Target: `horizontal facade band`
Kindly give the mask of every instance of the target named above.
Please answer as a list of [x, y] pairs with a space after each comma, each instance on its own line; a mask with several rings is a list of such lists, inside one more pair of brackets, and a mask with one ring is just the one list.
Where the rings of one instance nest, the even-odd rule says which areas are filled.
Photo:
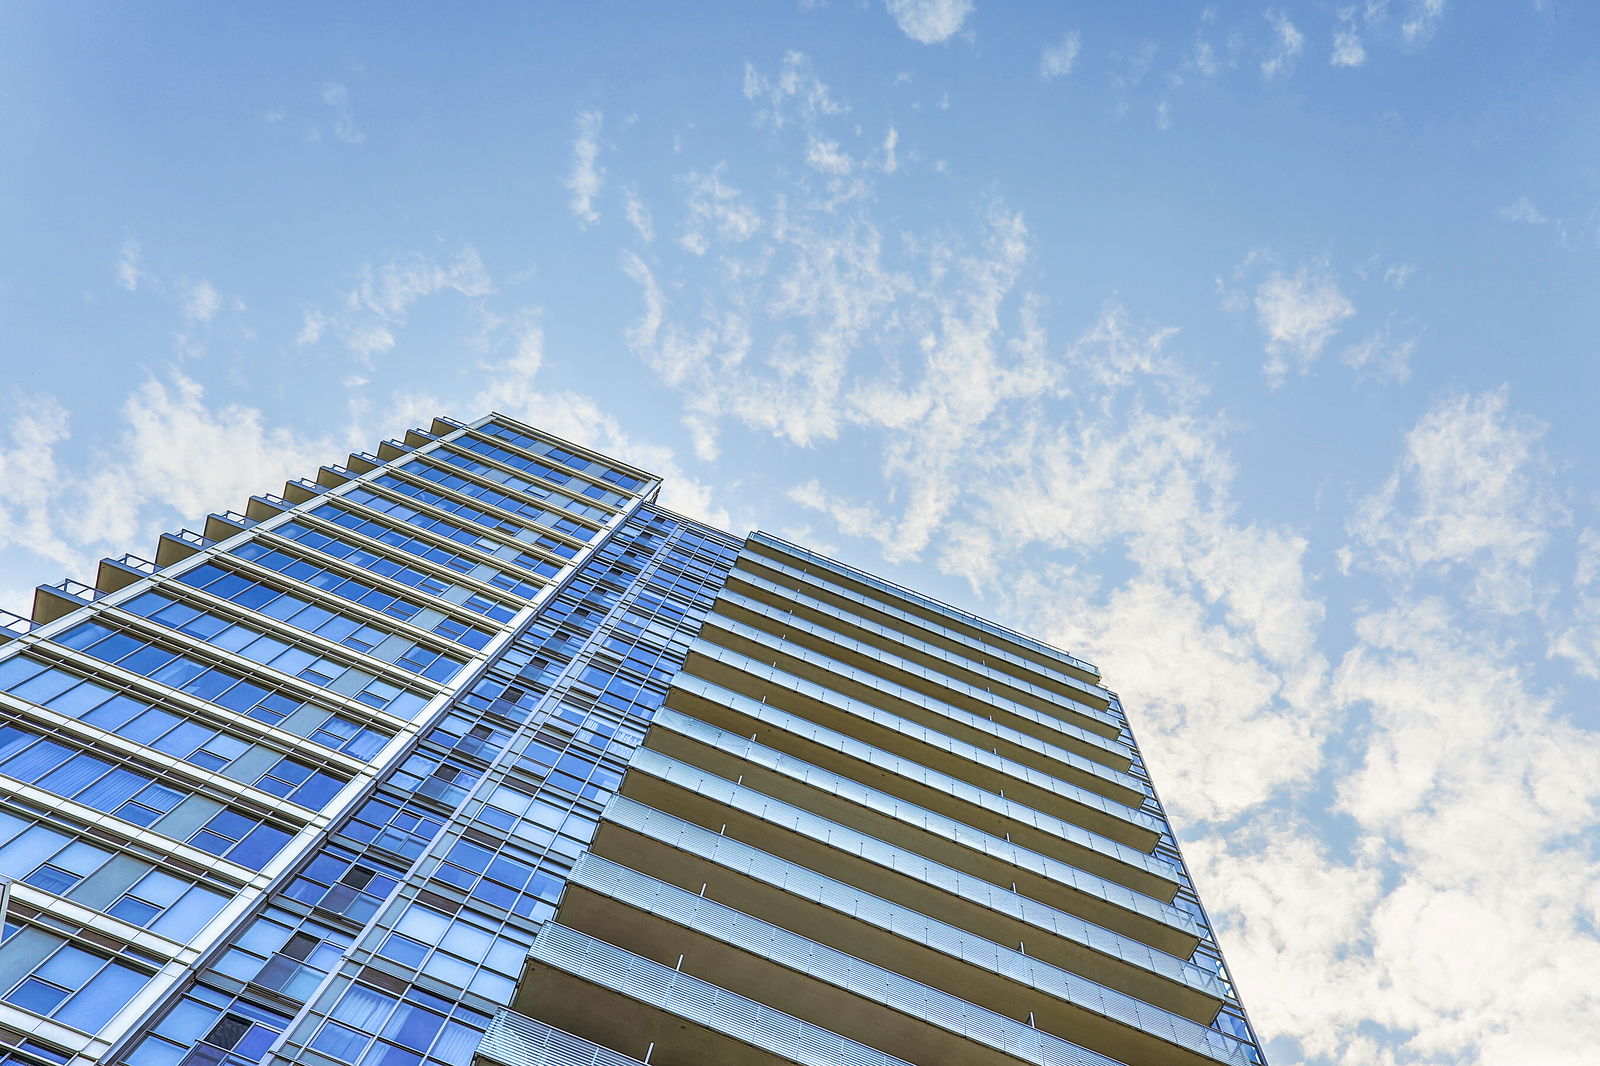
[[[1006, 1029], [1027, 1026], [1018, 1016], [1037, 1012], [1037, 1029], [1076, 1044], [1092, 1044], [1089, 1050], [1130, 1061], [1206, 1066], [1213, 1063], [1244, 1064], [1249, 1062], [1238, 1042], [1218, 1032], [1029, 957], [942, 925], [908, 909], [886, 904], [869, 918], [903, 938], [931, 947], [967, 964], [960, 994], [907, 976], [895, 966], [881, 965], [863, 953], [864, 940], [847, 945], [850, 951], [795, 932], [780, 921], [770, 921], [591, 854], [575, 864], [569, 883], [765, 959], [861, 996], [864, 988], [878, 989], [884, 1006], [905, 1011], [904, 1003], [921, 1003], [907, 1012], [981, 1043], [1000, 1029], [1000, 1047], [1014, 1047], [1022, 1033]], [[975, 993], [1001, 984], [992, 1006], [980, 1002]], [[564, 906], [558, 920], [575, 925], [577, 908]], [[905, 952], [891, 952], [900, 963]]]
[[[529, 954], [529, 965], [512, 1006], [533, 1017], [546, 1018], [553, 1010], [572, 1017], [569, 1024], [551, 1023], [578, 1034], [598, 1029], [615, 1041], [624, 1036], [645, 1047], [658, 1026], [664, 1043], [674, 1037], [691, 1044], [707, 1044], [721, 1054], [699, 1060], [724, 1066], [753, 1066], [786, 1062], [807, 1066], [912, 1066], [907, 1062], [702, 980], [551, 921], [542, 926]], [[573, 980], [616, 994], [602, 999], [571, 990]], [[725, 1041], [707, 1040], [700, 1032], [679, 1036], [680, 1027], [674, 1020], [690, 1023]], [[552, 972], [568, 978], [565, 982], [551, 981]], [[680, 1054], [678, 1061], [696, 1061]], [[635, 1006], [655, 1009], [640, 1012]]]
[[[953, 798], [960, 796], [968, 802], [961, 818], [861, 783], [855, 775], [841, 774], [674, 710], [664, 709], [655, 717], [647, 746], [714, 772], [727, 766], [735, 776], [765, 770], [891, 818], [899, 819], [954, 840], [969, 838], [999, 855], [1019, 846], [1169, 903], [1181, 884], [1178, 869], [1163, 860], [975, 788], [948, 776], [926, 770], [922, 780], [929, 790], [943, 789]], [[696, 758], [683, 743], [670, 744], [666, 734], [673, 734], [718, 752], [721, 757], [710, 762]], [[975, 824], [986, 812], [993, 829]], [[1005, 817], [1013, 811], [1028, 816], [1027, 821]], [[881, 763], [862, 759], [864, 765], [883, 768]], [[1013, 839], [1027, 834], [1028, 842]]]
[[986, 643], [1013, 646], [1031, 661], [1044, 661], [1073, 672], [1082, 680], [1098, 685], [1100, 671], [1092, 664], [1035, 638], [970, 612], [962, 610], [763, 532], [757, 530], [748, 538], [747, 553], [779, 558], [806, 571], [824, 570], [834, 582], [863, 590], [877, 599], [975, 631]]
[[[823, 841], [829, 848], [891, 867], [904, 856], [928, 857], [686, 764], [641, 747], [620, 790], [630, 798], [653, 798], [657, 807], [675, 800], [680, 808], [697, 810], [704, 818], [720, 817], [730, 825], [763, 824]], [[995, 861], [993, 872], [1015, 875], [1002, 880], [1017, 884], [1024, 893], [1166, 951], [1187, 956], [1205, 934], [1201, 926], [1180, 909], [1034, 855], [1018, 853], [1014, 864]], [[678, 796], [662, 791], [662, 785], [680, 790]], [[999, 885], [1002, 878], [997, 877], [989, 883]]]
[[704, 658], [677, 674], [666, 705], [735, 732], [744, 732], [745, 722], [760, 724], [771, 715], [770, 725], [804, 737], [819, 729], [820, 744], [832, 736], [842, 736], [869, 749], [889, 751], [915, 765], [925, 766], [967, 782], [984, 792], [1019, 799], [1027, 805], [1144, 852], [1155, 848], [1165, 827], [1155, 816], [990, 750], [814, 686], [785, 684], [789, 679], [778, 670], [759, 686], [761, 698], [729, 687], [743, 682], [748, 675], [730, 673], [716, 681], [699, 675]]
[[[700, 633], [724, 647], [780, 650], [853, 680], [872, 678], [875, 686], [896, 699], [910, 702], [913, 693], [951, 707], [988, 716], [1001, 715], [1014, 727], [1118, 770], [1127, 771], [1132, 761], [1132, 748], [1122, 740], [1105, 737], [1062, 718], [1062, 705], [1049, 713], [908, 659], [892, 651], [840, 636], [823, 626], [784, 614], [757, 601], [723, 595]], [[770, 625], [770, 629], [733, 616], [729, 610], [737, 607]]]
[[[900, 908], [946, 928], [974, 936], [984, 943], [1025, 943], [1030, 957], [1049, 957], [1052, 965], [1199, 1021], [1210, 1022], [1227, 995], [1215, 974], [1135, 940], [965, 874], [941, 879], [942, 868], [930, 862], [924, 867], [924, 883], [959, 897], [990, 919], [979, 932], [886, 898], [624, 796], [616, 796], [604, 808], [602, 827], [614, 826], [686, 854], [670, 868], [685, 871], [679, 887], [693, 887], [691, 872], [704, 880], [719, 869], [866, 920], [877, 907]], [[643, 854], [596, 850], [637, 869]], [[667, 865], [655, 864], [647, 872], [666, 880]], [[1047, 943], [1055, 946], [1041, 954], [1039, 949]]]

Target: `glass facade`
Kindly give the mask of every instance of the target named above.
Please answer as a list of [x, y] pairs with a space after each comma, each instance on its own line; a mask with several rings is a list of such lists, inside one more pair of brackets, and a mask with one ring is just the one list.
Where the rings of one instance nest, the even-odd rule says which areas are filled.
[[1259, 1063], [1263, 1061], [1118, 701], [1089, 664], [1003, 627], [764, 534], [737, 538], [658, 508], [652, 475], [495, 414], [466, 425], [444, 419], [206, 522], [206, 532], [164, 536], [157, 558], [105, 561], [94, 588], [71, 581], [41, 588], [33, 619], [0, 629], [0, 1064], [124, 1063], [138, 1066], [780, 1063]]

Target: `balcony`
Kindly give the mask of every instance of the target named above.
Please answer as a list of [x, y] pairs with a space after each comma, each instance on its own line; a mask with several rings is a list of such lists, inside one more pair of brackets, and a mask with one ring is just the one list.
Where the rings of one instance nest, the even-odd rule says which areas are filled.
[[752, 534], [740, 559], [759, 562], [762, 555], [808, 574], [821, 572], [823, 579], [857, 594], [891, 605], [900, 610], [964, 632], [968, 640], [974, 636], [988, 644], [1009, 645], [1012, 653], [1091, 684], [1099, 684], [1099, 672], [1093, 665], [1023, 633], [813, 552], [760, 531]]
[[[749, 664], [769, 676], [758, 679], [747, 673], [721, 669], [722, 679], [741, 687], [741, 692], [688, 672], [680, 673], [668, 695], [667, 706], [736, 734], [759, 732], [764, 724], [801, 737], [819, 730], [904, 759], [1002, 797], [1014, 798], [1030, 806], [1143, 851], [1156, 845], [1162, 829], [1154, 816], [1062, 778], [1062, 774], [1020, 763], [985, 746], [968, 743], [775, 670]], [[785, 748], [788, 740], [775, 737], [767, 742]]]
[[[865, 957], [875, 945], [868, 926], [848, 940], [849, 953], [764, 919], [590, 854], [573, 869], [558, 918], [563, 925], [604, 937], [608, 942], [718, 984], [750, 989], [804, 1018], [863, 1041], [877, 1041], [880, 1033], [895, 1033], [894, 1049], [920, 1062], [1000, 1062], [1006, 1052], [1036, 1062], [1062, 1062], [1063, 1043], [1093, 1045], [1082, 1061], [1103, 1061], [1096, 1051], [1145, 1066], [1211, 1066], [1249, 1062], [1238, 1040], [1004, 948], [971, 938], [942, 942], [933, 953], [917, 952], [909, 945], [943, 933], [912, 912], [884, 915], [892, 928], [897, 918], [904, 935], [876, 940], [889, 966]], [[914, 952], [919, 958], [918, 976], [941, 976], [959, 989], [959, 995], [897, 972]]]
[[[1174, 955], [1189, 956], [1204, 933], [1199, 924], [1178, 908], [1110, 884], [1043, 857], [1014, 850], [1005, 860], [969, 847], [961, 857], [980, 873], [970, 874], [916, 851], [859, 831], [758, 791], [641, 748], [620, 785], [620, 794], [708, 828], [715, 828], [768, 853], [784, 855], [818, 872], [930, 914], [943, 915], [929, 907], [948, 907], [952, 903], [920, 882], [931, 874], [940, 878], [968, 877], [1033, 898]], [[593, 851], [627, 862], [629, 853], [608, 851], [597, 836]]]
[[[882, 946], [897, 938], [912, 938], [930, 952], [953, 952], [965, 959], [973, 944], [995, 951], [1015, 949], [1032, 963], [1073, 974], [1205, 1025], [1214, 1019], [1228, 993], [1219, 978], [1207, 970], [1070, 915], [957, 873], [946, 887], [972, 906], [937, 908], [964, 924], [953, 924], [624, 797], [614, 797], [603, 814], [606, 851], [634, 869], [817, 940], [901, 970], [916, 953], [905, 944]], [[964, 995], [972, 975], [962, 972], [940, 987]], [[914, 972], [935, 983], [940, 964], [917, 964]], [[613, 844], [627, 839], [639, 844], [631, 851]], [[936, 878], [941, 868], [930, 864], [925, 869]], [[599, 851], [589, 853], [597, 862], [604, 857]]]
[[[985, 717], [1052, 745], [1057, 745], [1119, 771], [1129, 770], [1133, 754], [1127, 743], [1078, 724], [1101, 725], [1089, 706], [1064, 699], [1041, 708], [1018, 702], [1007, 695], [950, 676], [946, 671], [907, 659], [894, 651], [842, 637], [826, 627], [784, 615], [756, 601], [724, 596], [701, 630], [702, 639], [761, 660], [776, 657], [790, 672], [809, 677], [822, 670], [814, 679], [847, 694], [873, 698], [868, 693], [923, 706], [958, 708], [963, 713]], [[746, 614], [745, 620], [734, 617], [734, 610]]]
[[[1179, 886], [1179, 871], [1166, 861], [955, 779], [817, 728], [807, 744], [783, 743], [794, 735], [768, 730], [762, 744], [670, 709], [658, 711], [644, 745], [651, 749], [729, 779], [738, 777], [772, 795], [870, 832], [879, 815], [947, 826], [943, 833], [993, 840], [996, 848], [1017, 846], [1069, 862], [1073, 867], [1170, 903]], [[860, 806], [853, 815], [839, 800], [823, 798], [816, 790]]]
[[902, 1066], [911, 1066], [902, 1060], [667, 966], [627, 951], [552, 921], [540, 928], [511, 1008], [607, 1048], [649, 1056], [652, 1066]]
[[501, 1066], [645, 1066], [642, 1062], [508, 1009], [503, 1009], [492, 1021], [474, 1059], [475, 1066], [494, 1064]]

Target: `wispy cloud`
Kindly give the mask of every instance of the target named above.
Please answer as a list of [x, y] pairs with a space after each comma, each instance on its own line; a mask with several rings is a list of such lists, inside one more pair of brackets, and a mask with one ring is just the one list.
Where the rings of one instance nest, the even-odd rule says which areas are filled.
[[957, 33], [973, 10], [972, 0], [885, 0], [886, 8], [904, 33], [913, 40], [925, 44], [941, 43]]
[[1258, 285], [1254, 300], [1260, 329], [1266, 340], [1267, 360], [1263, 367], [1270, 384], [1281, 384], [1291, 368], [1305, 372], [1314, 364], [1343, 321], [1355, 313], [1355, 308], [1323, 266], [1302, 266], [1294, 276], [1288, 276], [1275, 271]]
[[1266, 51], [1260, 65], [1263, 76], [1269, 79], [1285, 76], [1292, 72], [1295, 62], [1303, 47], [1304, 37], [1282, 10], [1273, 9], [1266, 12], [1265, 16], [1273, 31], [1273, 40]]
[[1079, 56], [1080, 48], [1080, 35], [1076, 30], [1065, 35], [1061, 40], [1045, 47], [1041, 55], [1039, 69], [1041, 78], [1048, 80], [1064, 76], [1071, 73]]
[[142, 260], [139, 242], [130, 239], [124, 241], [120, 249], [115, 271], [116, 281], [119, 286], [129, 292], [136, 292], [143, 275], [141, 265]]
[[630, 186], [624, 190], [624, 198], [623, 203], [625, 216], [640, 238], [647, 244], [654, 241], [655, 235], [652, 213], [642, 200], [636, 189]]
[[1499, 209], [1498, 214], [1503, 218], [1509, 221], [1540, 225], [1546, 224], [1549, 220], [1538, 208], [1530, 197], [1522, 196], [1511, 203]]
[[169, 302], [176, 308], [179, 322], [173, 336], [175, 353], [181, 358], [193, 358], [204, 354], [209, 331], [220, 312], [225, 310], [240, 311], [244, 309], [244, 302], [236, 297], [226, 298], [210, 280], [164, 275], [146, 267], [140, 243], [129, 238], [120, 248], [115, 270], [116, 285], [128, 292], [152, 294]]
[[745, 199], [738, 189], [724, 183], [721, 166], [707, 173], [692, 173], [686, 176], [685, 183], [689, 191], [686, 201], [687, 215], [679, 241], [680, 246], [696, 255], [704, 255], [710, 248], [712, 238], [735, 244], [743, 242], [755, 235], [762, 225], [762, 217]]
[[184, 319], [191, 323], [207, 323], [214, 317], [221, 304], [220, 294], [210, 282], [202, 279], [186, 286], [180, 297], [180, 306]]
[[411, 307], [418, 299], [448, 292], [475, 300], [495, 293], [495, 286], [476, 250], [468, 244], [445, 263], [417, 253], [396, 257], [376, 266], [368, 265], [359, 272], [356, 283], [332, 307], [314, 306], [306, 310], [295, 342], [303, 346], [319, 344], [330, 332], [365, 366], [396, 345], [394, 328], [404, 323]]
[[360, 144], [365, 142], [365, 135], [358, 127], [355, 121], [348, 88], [342, 84], [329, 82], [324, 85], [321, 92], [321, 98], [331, 111], [332, 133], [339, 141], [349, 144]]
[[1472, 606], [1509, 614], [1534, 607], [1533, 565], [1565, 514], [1545, 490], [1546, 464], [1540, 445], [1545, 427], [1511, 411], [1505, 389], [1481, 394], [1458, 394], [1435, 405], [1406, 437], [1404, 456], [1383, 486], [1359, 505], [1349, 527], [1355, 543], [1343, 555], [1344, 565], [1369, 567], [1390, 576], [1405, 577], [1458, 570], [1472, 589]]
[[848, 108], [833, 97], [829, 87], [819, 78], [809, 55], [791, 50], [784, 57], [777, 72], [769, 75], [750, 63], [746, 63], [742, 85], [743, 94], [747, 100], [758, 104], [756, 119], [759, 124], [779, 131], [792, 121], [814, 126], [818, 121], [846, 113]]
[[600, 216], [593, 204], [603, 184], [604, 171], [598, 164], [603, 113], [593, 110], [584, 110], [577, 115], [575, 136], [572, 152], [572, 162], [564, 184], [571, 194], [569, 206], [583, 226], [597, 222]]
[[1371, 334], [1344, 351], [1340, 356], [1340, 361], [1355, 370], [1359, 376], [1368, 376], [1400, 383], [1409, 380], [1411, 372], [1411, 358], [1416, 348], [1417, 340], [1416, 336], [1396, 337], [1391, 325], [1385, 325], [1384, 329]]
[[1431, 38], [1443, 16], [1446, 7], [1445, 0], [1413, 0], [1410, 10], [1401, 23], [1401, 34], [1406, 43], [1414, 45], [1426, 43]]
[[1359, 35], [1354, 29], [1347, 26], [1342, 26], [1335, 31], [1330, 61], [1331, 65], [1338, 67], [1359, 67], [1366, 61], [1366, 52]]
[[[71, 434], [67, 410], [51, 396], [19, 396], [8, 406], [6, 435], [9, 439], [0, 446], [0, 484], [7, 486], [0, 496], [0, 547], [25, 547], [55, 565], [82, 565], [85, 554], [71, 546], [58, 530], [60, 490], [66, 473], [58, 468], [55, 448]], [[8, 603], [0, 605], [21, 612], [25, 605]]]

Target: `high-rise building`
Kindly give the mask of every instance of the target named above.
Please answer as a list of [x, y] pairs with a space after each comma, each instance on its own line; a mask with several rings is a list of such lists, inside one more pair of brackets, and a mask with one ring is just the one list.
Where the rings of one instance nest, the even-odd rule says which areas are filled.
[[130, 555], [101, 563], [94, 587], [70, 581], [39, 589], [31, 620], [10, 616], [0, 653], [0, 1064], [594, 1066], [714, 1064], [1249, 1064], [1263, 1061], [1116, 696], [1091, 665], [1024, 635], [764, 533], [740, 539], [659, 508], [653, 475], [494, 414], [468, 425], [444, 419], [180, 533], [163, 536], [152, 560]]

